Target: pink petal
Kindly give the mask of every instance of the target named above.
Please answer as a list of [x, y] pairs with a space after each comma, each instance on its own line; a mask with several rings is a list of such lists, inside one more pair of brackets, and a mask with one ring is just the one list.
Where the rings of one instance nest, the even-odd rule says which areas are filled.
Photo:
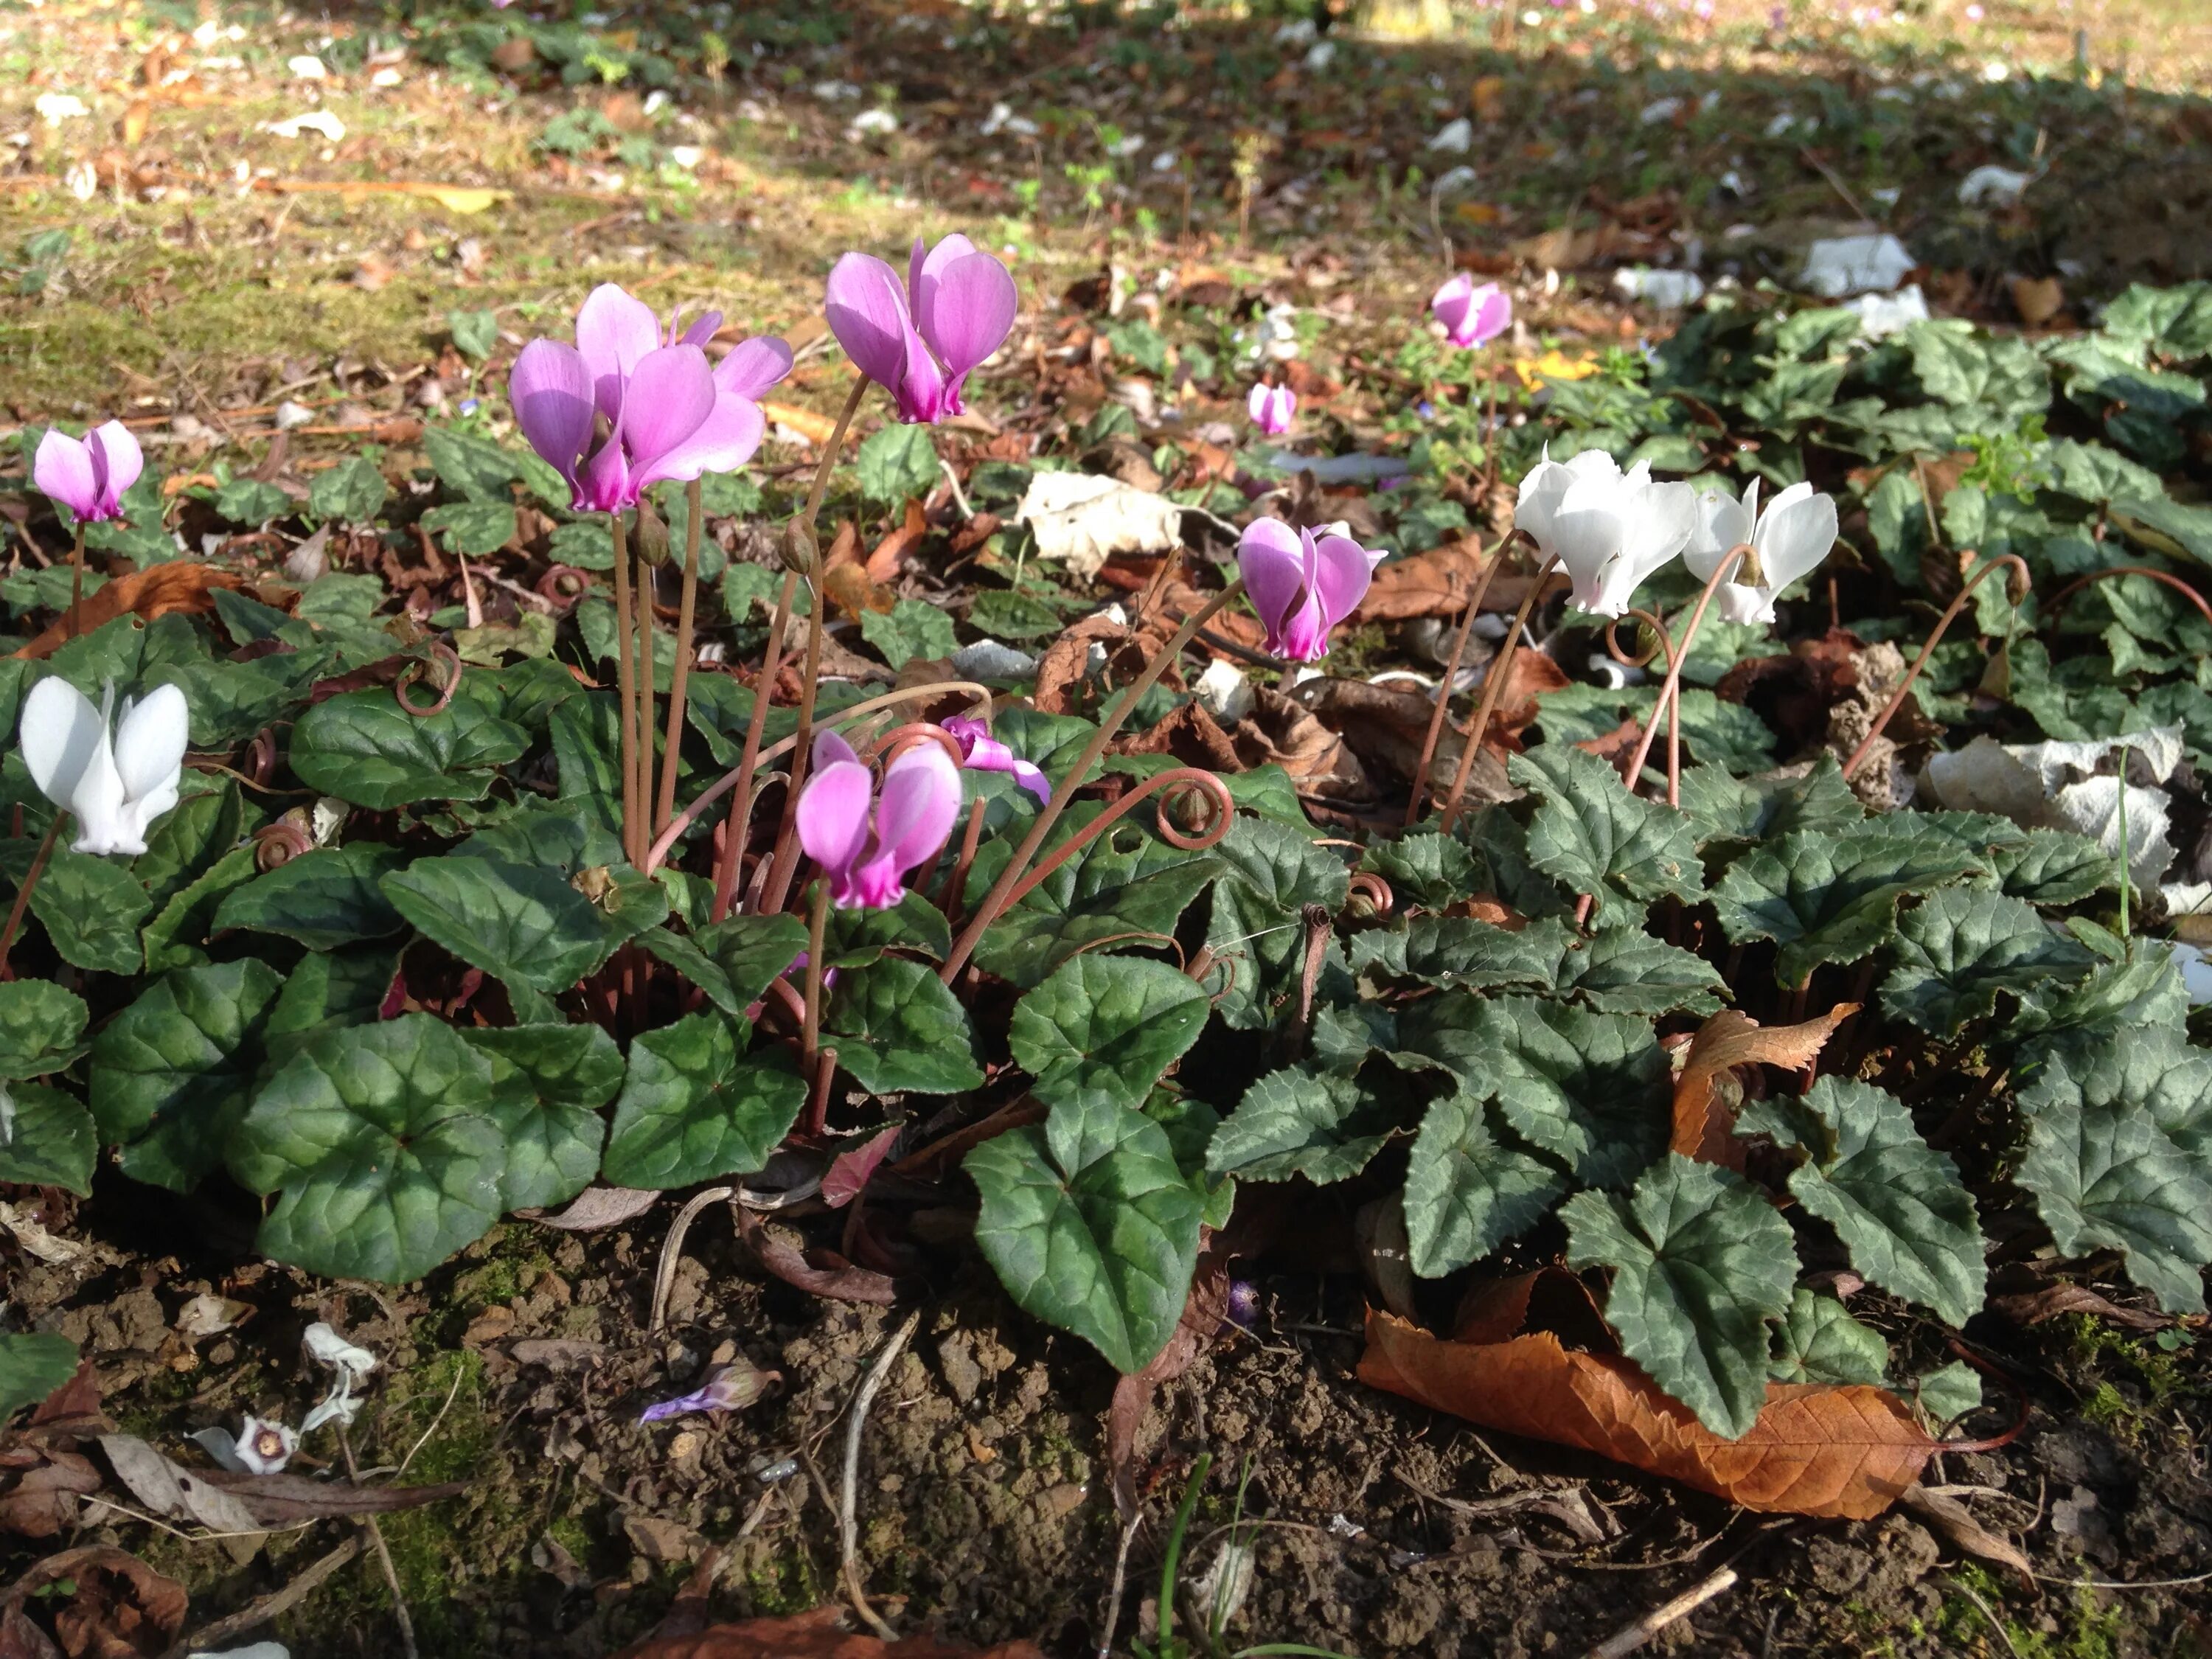
[[510, 375], [509, 395], [518, 424], [532, 449], [574, 484], [578, 458], [591, 442], [595, 410], [591, 376], [583, 356], [573, 348], [557, 341], [542, 338], [531, 342], [518, 356]]
[[122, 497], [141, 477], [143, 462], [143, 453], [135, 437], [118, 421], [111, 420], [89, 432], [87, 439], [100, 489], [100, 517], [110, 518], [120, 516]]
[[1240, 538], [1237, 560], [1253, 610], [1266, 628], [1270, 650], [1275, 648], [1305, 582], [1304, 547], [1298, 534], [1280, 520], [1262, 517], [1248, 526]]
[[902, 877], [935, 855], [945, 843], [958, 817], [963, 790], [957, 769], [940, 746], [930, 742], [903, 751], [886, 769], [877, 812], [875, 852], [859, 874], [865, 903], [895, 904], [902, 894]]
[[790, 374], [794, 360], [789, 346], [778, 337], [761, 337], [741, 343], [723, 358], [714, 371], [717, 385], [722, 391], [756, 401]]
[[1434, 292], [1430, 307], [1432, 314], [1446, 328], [1448, 334], [1456, 335], [1472, 307], [1474, 285], [1472, 276], [1464, 271], [1449, 278]]
[[705, 313], [672, 343], [696, 345], [703, 349], [714, 339], [723, 321], [723, 313], [717, 310], [710, 310]]
[[641, 471], [637, 485], [641, 490], [663, 479], [688, 482], [705, 472], [729, 472], [744, 465], [757, 449], [764, 433], [764, 417], [758, 405], [746, 398], [718, 390], [710, 414], [693, 434]]
[[826, 727], [816, 732], [810, 750], [810, 768], [817, 769], [838, 762], [860, 764], [857, 753], [842, 735]]
[[621, 408], [623, 441], [634, 471], [641, 475], [638, 488], [642, 488], [645, 473], [696, 434], [715, 410], [716, 395], [711, 371], [702, 351], [696, 346], [679, 345], [656, 349], [638, 360], [623, 390]]
[[915, 301], [915, 319], [922, 336], [941, 360], [955, 393], [963, 377], [998, 349], [1011, 331], [1018, 309], [1018, 294], [1012, 276], [999, 260], [988, 253], [969, 252], [947, 260], [939, 270], [928, 269], [951, 244], [966, 239], [947, 237], [925, 266], [924, 285]]
[[614, 428], [585, 468], [575, 486], [574, 506], [577, 511], [618, 511], [635, 503], [637, 492], [633, 483], [623, 443], [622, 424], [618, 418]]
[[1364, 597], [1370, 586], [1374, 560], [1356, 542], [1340, 535], [1321, 537], [1316, 546], [1315, 585], [1325, 629], [1334, 627], [1352, 613]]
[[99, 501], [99, 488], [88, 446], [55, 428], [49, 428], [42, 437], [34, 458], [33, 476], [36, 487], [82, 520], [94, 518]]
[[576, 322], [576, 344], [591, 377], [599, 410], [611, 419], [619, 407], [623, 383], [642, 359], [663, 345], [661, 328], [651, 308], [613, 283], [596, 287], [580, 307]]
[[836, 760], [814, 772], [801, 790], [795, 824], [802, 848], [836, 883], [847, 883], [867, 842], [872, 780], [866, 768], [853, 761]]
[[896, 272], [883, 260], [860, 252], [849, 252], [839, 258], [828, 280], [824, 313], [832, 332], [857, 369], [878, 385], [896, 390], [904, 377], [911, 343], [920, 344], [911, 323], [904, 292]]

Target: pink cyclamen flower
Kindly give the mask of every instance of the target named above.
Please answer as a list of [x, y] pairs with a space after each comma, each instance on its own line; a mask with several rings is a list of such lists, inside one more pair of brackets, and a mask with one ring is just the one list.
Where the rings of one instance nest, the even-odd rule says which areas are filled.
[[112, 420], [91, 430], [82, 441], [49, 427], [34, 456], [33, 473], [36, 487], [82, 522], [100, 522], [121, 517], [121, 498], [138, 479], [143, 470], [143, 453], [136, 439], [120, 422]]
[[839, 258], [828, 280], [825, 313], [832, 331], [858, 371], [893, 393], [902, 422], [928, 424], [965, 411], [962, 394], [966, 376], [1003, 344], [1016, 317], [1019, 300], [1013, 279], [1002, 263], [956, 233], [927, 250], [917, 237], [904, 284], [890, 264], [865, 253], [849, 252]]
[[811, 752], [813, 772], [800, 794], [796, 825], [802, 848], [821, 866], [836, 908], [889, 908], [903, 899], [905, 874], [936, 856], [949, 838], [963, 795], [958, 769], [941, 745], [932, 741], [904, 750], [886, 767], [879, 793], [869, 769], [842, 737], [825, 729], [816, 737]]
[[[665, 331], [650, 308], [612, 283], [592, 291], [577, 314], [575, 346], [544, 337], [530, 343], [516, 360], [508, 386], [518, 423], [534, 450], [568, 481], [577, 511], [620, 511], [658, 481], [689, 482], [704, 472], [732, 471], [750, 459], [763, 435], [765, 421], [756, 400], [789, 372], [793, 356], [783, 341], [768, 337], [744, 342], [711, 368], [702, 348], [719, 329], [721, 313], [709, 311], [677, 337], [672, 321]], [[602, 416], [609, 422], [605, 440], [586, 462]]]
[[1266, 629], [1266, 647], [1270, 652], [1296, 662], [1311, 662], [1327, 655], [1329, 631], [1354, 611], [1367, 592], [1374, 567], [1387, 555], [1382, 550], [1368, 551], [1347, 537], [1328, 532], [1317, 538], [1310, 530], [1294, 530], [1279, 520], [1262, 517], [1248, 526], [1240, 538], [1237, 560], [1249, 599]]
[[1504, 333], [1512, 322], [1511, 299], [1494, 283], [1476, 284], [1470, 274], [1461, 271], [1445, 283], [1433, 294], [1430, 307], [1432, 315], [1444, 326], [1449, 343], [1463, 349], [1480, 346]]
[[1279, 436], [1291, 429], [1297, 401], [1294, 392], [1287, 386], [1270, 386], [1261, 383], [1253, 386], [1248, 397], [1248, 413], [1251, 421], [1269, 436]]
[[987, 725], [977, 720], [957, 717], [941, 721], [941, 728], [954, 738], [963, 750], [966, 767], [974, 769], [1011, 773], [1018, 786], [1033, 795], [1041, 805], [1049, 805], [1052, 790], [1042, 771], [1033, 763], [1017, 757], [1007, 744], [993, 738]]

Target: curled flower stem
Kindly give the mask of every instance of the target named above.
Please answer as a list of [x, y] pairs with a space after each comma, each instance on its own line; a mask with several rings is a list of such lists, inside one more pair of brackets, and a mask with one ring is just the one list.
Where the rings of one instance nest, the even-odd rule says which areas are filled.
[[1442, 678], [1437, 696], [1414, 773], [1404, 824], [1408, 829], [1417, 821], [1426, 786], [1429, 771], [1448, 712], [1451, 691], [1488, 589], [1504, 560], [1509, 537], [1496, 550], [1478, 579]]
[[[1002, 908], [1018, 903], [1073, 855], [1093, 842], [1145, 799], [1159, 795], [1155, 826], [1163, 838], [1181, 850], [1200, 851], [1216, 845], [1226, 835], [1234, 817], [1234, 802], [1225, 786], [1212, 773], [1198, 768], [1182, 767], [1163, 771], [1141, 782], [1066, 841], [1058, 844], [1010, 894]], [[1204, 798], [1211, 812], [1202, 830], [1187, 833], [1174, 823], [1169, 813], [1170, 791], [1189, 790]]]
[[780, 590], [738, 765], [663, 832], [657, 855], [649, 856], [645, 869], [649, 873], [675, 840], [714, 797], [734, 786], [739, 790], [730, 811], [727, 836], [717, 867], [710, 922], [726, 919], [734, 900], [744, 846], [749, 830], [757, 766], [775, 679], [781, 666], [783, 642], [798, 580], [797, 572], [787, 572]]
[[623, 514], [618, 509], [608, 514], [612, 541], [618, 701], [620, 707], [619, 760], [623, 793], [622, 810], [624, 856], [642, 868], [642, 848], [637, 836], [639, 812], [635, 793], [636, 775], [635, 690], [633, 656], [633, 606], [627, 533]]
[[1240, 577], [1186, 621], [1114, 706], [1063, 780], [1055, 787], [1052, 800], [1040, 810], [1029, 831], [962, 933], [939, 973], [941, 981], [950, 986], [967, 963], [985, 930], [1009, 904], [1017, 886], [1074, 794], [1087, 782], [1091, 771], [1141, 698], [1154, 686], [1205, 623], [1244, 591]]
[[[694, 823], [703, 811], [734, 787], [743, 789], [732, 811], [732, 834], [740, 833], [749, 819], [750, 802], [758, 768], [793, 750], [796, 738], [787, 738], [763, 750], [758, 744], [761, 726], [764, 724], [764, 702], [756, 700], [756, 719], [748, 724], [747, 749], [736, 767], [705, 791], [663, 829], [641, 867], [648, 874], [665, 862], [676, 841]], [[880, 708], [957, 692], [971, 695], [976, 701], [969, 715], [988, 723], [992, 717], [992, 692], [978, 682], [946, 681], [896, 690], [851, 706], [822, 724], [829, 729], [844, 728]], [[735, 893], [735, 860], [726, 846], [724, 856], [730, 867], [730, 891]], [[764, 663], [764, 674], [777, 664], [774, 650]]]
[[2010, 554], [1996, 556], [1983, 563], [1967, 577], [1958, 594], [1942, 614], [1925, 644], [1860, 744], [1843, 766], [1842, 776], [1848, 781], [1863, 763], [1876, 741], [1900, 707], [1946, 632], [1977, 587], [1988, 575], [2002, 566], [2012, 566], [2016, 579], [2012, 599], [2017, 605], [2032, 589], [2032, 574], [2022, 558]]
[[2180, 578], [2156, 569], [2142, 566], [2125, 565], [2107, 568], [2077, 578], [2051, 598], [2043, 607], [2053, 617], [2072, 596], [2091, 584], [2122, 575], [2142, 576], [2164, 585], [2188, 599], [2207, 622], [2212, 623], [2212, 606], [2198, 591]]
[[428, 647], [433, 660], [445, 662], [449, 673], [436, 701], [426, 705], [410, 702], [407, 692], [425, 670], [425, 665], [419, 661], [407, 665], [392, 684], [395, 700], [404, 712], [415, 718], [427, 719], [444, 711], [450, 704], [462, 678], [463, 665], [458, 653], [442, 641], [431, 641]]
[[[827, 632], [826, 593], [818, 564], [807, 576], [811, 602], [811, 623], [789, 779], [765, 901], [768, 911], [779, 910], [787, 895], [799, 856], [794, 831], [797, 806], [809, 759], [823, 646]], [[857, 375], [826, 448], [809, 494], [802, 520], [811, 532], [815, 526], [830, 478], [842, 449], [845, 434], [871, 383], [865, 375]]]
[[[1680, 675], [1694, 638], [1717, 588], [1734, 574], [1751, 550], [1747, 544], [1739, 544], [1717, 563], [1689, 616], [1682, 641], [1677, 645], [1671, 642], [1662, 624], [1658, 629], [1659, 640], [1667, 647], [1669, 665], [1668, 675], [1624, 776], [1629, 791], [1636, 793], [1661, 720], [1679, 702]], [[1679, 807], [1679, 711], [1674, 708], [1669, 722], [1675, 737], [1670, 746], [1667, 782], [1668, 805]]]
[[906, 749], [920, 744], [933, 743], [945, 750], [957, 769], [965, 765], [965, 752], [956, 738], [940, 727], [928, 722], [912, 722], [892, 729], [862, 753], [862, 759], [872, 764], [878, 759], [887, 764]]
[[677, 639], [659, 786], [653, 821], [656, 833], [665, 831], [672, 814], [694, 638], [699, 555], [702, 526], [702, 483], [696, 477], [686, 486], [686, 537]]
[[11, 977], [6, 964], [32, 895], [49, 860], [62, 825], [64, 814], [58, 810], [40, 844], [12, 904], [3, 930], [0, 930], [0, 981]]
[[1486, 672], [1483, 694], [1463, 748], [1450, 789], [1439, 811], [1439, 830], [1447, 836], [1450, 833], [1489, 722], [1499, 701], [1522, 636], [1547, 581], [1559, 562], [1556, 556], [1545, 558], [1497, 652]]

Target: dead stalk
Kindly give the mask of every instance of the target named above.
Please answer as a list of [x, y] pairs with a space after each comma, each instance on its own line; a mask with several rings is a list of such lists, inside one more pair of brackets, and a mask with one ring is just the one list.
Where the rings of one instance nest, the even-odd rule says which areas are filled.
[[[798, 580], [797, 572], [786, 572], [775, 611], [738, 765], [728, 781], [738, 792], [732, 805], [725, 847], [716, 868], [714, 897], [709, 921], [718, 923], [727, 916], [733, 902], [755, 788], [755, 773], [776, 676], [781, 665], [783, 643]], [[690, 810], [698, 811], [703, 800]]]
[[[1638, 787], [1643, 769], [1662, 717], [1679, 696], [1680, 674], [1692, 641], [1717, 588], [1736, 571], [1751, 550], [1747, 545], [1733, 549], [1715, 568], [1688, 618], [1681, 642], [1668, 647], [1669, 667], [1667, 678], [1625, 775], [1628, 789], [1633, 794]], [[1668, 775], [1668, 804], [1679, 807], [1679, 748], [1670, 747], [1670, 763]], [[1659, 635], [1663, 642], [1668, 639], [1663, 629]]]
[[1502, 542], [1478, 578], [1440, 684], [1436, 707], [1431, 714], [1413, 776], [1404, 825], [1410, 830], [1418, 818], [1431, 763], [1448, 712], [1454, 684], [1489, 586], [1504, 562], [1508, 542]]
[[854, 1397], [848, 1415], [839, 1510], [842, 1571], [849, 1596], [865, 1622], [887, 1641], [896, 1640], [896, 1634], [867, 1602], [859, 1571], [856, 1506], [859, 1457], [866, 1415], [890, 1370], [921, 1322], [919, 1309], [908, 1316], [880, 1351]]
[[1942, 614], [1925, 644], [1865, 736], [1842, 769], [1842, 776], [1848, 781], [1863, 763], [1907, 696], [1950, 625], [1961, 611], [1977, 586], [1996, 568], [2009, 564], [2017, 576], [2013, 602], [2019, 604], [2032, 588], [2032, 574], [2021, 557], [2001, 554], [1984, 562], [1968, 576], [1960, 592]]
[[1663, 1603], [1589, 1650], [1589, 1659], [1621, 1659], [1646, 1644], [1672, 1626], [1724, 1594], [1737, 1583], [1739, 1576], [1733, 1567], [1723, 1566], [1686, 1591]]

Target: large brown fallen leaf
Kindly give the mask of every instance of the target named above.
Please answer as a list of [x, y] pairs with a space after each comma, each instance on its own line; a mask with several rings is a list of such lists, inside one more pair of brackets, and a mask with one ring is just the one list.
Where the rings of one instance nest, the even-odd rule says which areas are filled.
[[849, 1632], [840, 1627], [840, 1608], [830, 1606], [791, 1617], [755, 1619], [737, 1624], [720, 1625], [692, 1635], [653, 1639], [623, 1650], [615, 1659], [1042, 1659], [1037, 1648], [1028, 1641], [1013, 1641], [983, 1650], [943, 1642], [923, 1633], [886, 1643], [876, 1637]]
[[[150, 1659], [168, 1650], [181, 1632], [189, 1603], [185, 1587], [117, 1547], [94, 1546], [58, 1553], [35, 1564], [0, 1595], [0, 1651], [11, 1659], [48, 1659], [59, 1652], [70, 1659]], [[51, 1611], [60, 1644], [59, 1649], [25, 1615], [24, 1604], [34, 1596]]]
[[149, 623], [169, 613], [204, 614], [214, 610], [213, 589], [239, 589], [245, 585], [238, 575], [196, 562], [178, 561], [157, 564], [107, 583], [83, 599], [76, 628], [72, 631], [66, 616], [13, 654], [19, 659], [43, 659], [77, 634], [88, 633], [118, 617], [132, 612]]
[[1358, 1376], [1368, 1383], [1495, 1430], [1580, 1449], [1682, 1483], [1754, 1510], [1859, 1520], [1880, 1515], [1915, 1483], [1936, 1446], [1899, 1397], [1875, 1387], [1771, 1384], [1753, 1428], [1732, 1442], [1704, 1427], [1688, 1409], [1662, 1395], [1639, 1369], [1624, 1358], [1567, 1352], [1548, 1332], [1486, 1345], [1446, 1341], [1379, 1310], [1370, 1310]]
[[1729, 1074], [1735, 1067], [1760, 1063], [1798, 1070], [1811, 1063], [1841, 1023], [1857, 1012], [1857, 1004], [1842, 1004], [1814, 1020], [1784, 1027], [1763, 1027], [1737, 1010], [1723, 1010], [1708, 1018], [1693, 1036], [1674, 1088], [1670, 1151], [1741, 1172], [1745, 1166], [1745, 1145], [1732, 1133], [1742, 1090]]
[[1475, 538], [1447, 543], [1411, 556], [1386, 562], [1375, 572], [1367, 592], [1352, 615], [1352, 622], [1395, 621], [1462, 615], [1485, 563]]

